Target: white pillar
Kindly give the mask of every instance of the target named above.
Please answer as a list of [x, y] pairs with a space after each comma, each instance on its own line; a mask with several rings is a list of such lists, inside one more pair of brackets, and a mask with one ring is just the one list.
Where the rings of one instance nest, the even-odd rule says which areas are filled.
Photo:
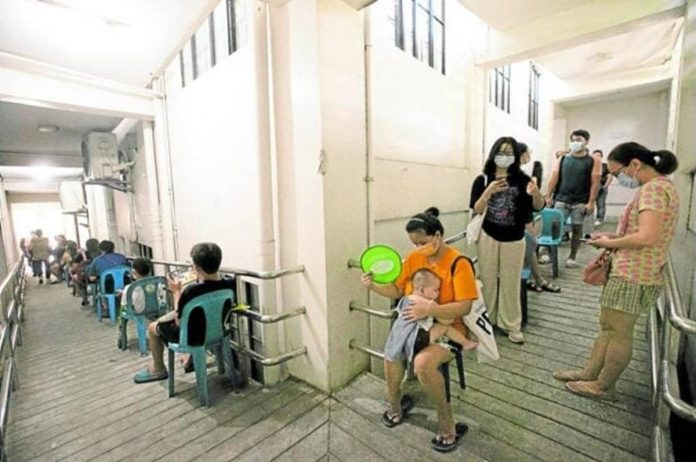
[[146, 165], [145, 169], [147, 176], [149, 207], [151, 218], [153, 256], [157, 259], [164, 257], [163, 246], [163, 238], [158, 189], [158, 179], [153, 125], [152, 122], [144, 121], [142, 126], [143, 132], [143, 150], [142, 155]]

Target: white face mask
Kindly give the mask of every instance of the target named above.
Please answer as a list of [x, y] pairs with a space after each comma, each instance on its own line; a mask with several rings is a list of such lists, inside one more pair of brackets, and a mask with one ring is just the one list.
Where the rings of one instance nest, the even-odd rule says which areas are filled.
[[572, 152], [577, 152], [583, 149], [583, 143], [580, 141], [572, 141], [571, 143], [570, 141], [569, 147]]
[[631, 189], [635, 189], [640, 187], [640, 182], [635, 178], [628, 175], [621, 171], [617, 177], [617, 182], [623, 187]]
[[498, 168], [507, 168], [511, 166], [514, 162], [515, 160], [514, 156], [511, 156], [499, 154], [494, 157], [494, 162]]

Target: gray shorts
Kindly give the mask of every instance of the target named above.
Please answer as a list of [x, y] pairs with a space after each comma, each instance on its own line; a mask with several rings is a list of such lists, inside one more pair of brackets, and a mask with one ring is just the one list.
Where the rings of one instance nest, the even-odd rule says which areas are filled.
[[570, 204], [558, 201], [556, 201], [554, 207], [554, 208], [562, 211], [564, 216], [564, 221], [567, 221], [569, 215], [571, 220], [572, 225], [583, 225], [586, 214], [585, 211], [585, 203]]

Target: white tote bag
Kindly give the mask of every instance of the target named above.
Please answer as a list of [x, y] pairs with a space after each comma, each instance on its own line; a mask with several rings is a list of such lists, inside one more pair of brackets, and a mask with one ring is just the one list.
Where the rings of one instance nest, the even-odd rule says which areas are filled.
[[468, 329], [475, 335], [479, 343], [477, 350], [477, 356], [478, 362], [486, 362], [498, 360], [500, 357], [492, 326], [489, 319], [487, 309], [484, 302], [482, 294], [482, 281], [476, 280], [478, 298], [473, 303], [471, 310], [467, 315], [462, 318]]
[[[486, 210], [484, 210], [482, 214], [477, 214], [472, 217], [467, 226], [466, 233], [467, 240], [468, 244], [472, 245], [477, 243], [480, 237], [481, 232]], [[488, 179], [486, 175], [483, 175], [484, 181], [484, 191], [487, 186]]]

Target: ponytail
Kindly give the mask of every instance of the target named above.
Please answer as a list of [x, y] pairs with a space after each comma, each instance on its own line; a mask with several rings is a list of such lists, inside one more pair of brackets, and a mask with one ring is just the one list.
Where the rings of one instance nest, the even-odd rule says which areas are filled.
[[654, 168], [661, 174], [667, 175], [673, 173], [678, 167], [678, 162], [677, 158], [673, 152], [666, 150], [661, 150], [653, 152], [654, 156], [655, 164]]
[[652, 151], [634, 141], [620, 144], [612, 149], [607, 159], [619, 163], [625, 166], [629, 164], [632, 159], [638, 159], [643, 163], [652, 167], [659, 173], [665, 175], [673, 173], [678, 167], [678, 161], [675, 155], [671, 152], [666, 150]]

